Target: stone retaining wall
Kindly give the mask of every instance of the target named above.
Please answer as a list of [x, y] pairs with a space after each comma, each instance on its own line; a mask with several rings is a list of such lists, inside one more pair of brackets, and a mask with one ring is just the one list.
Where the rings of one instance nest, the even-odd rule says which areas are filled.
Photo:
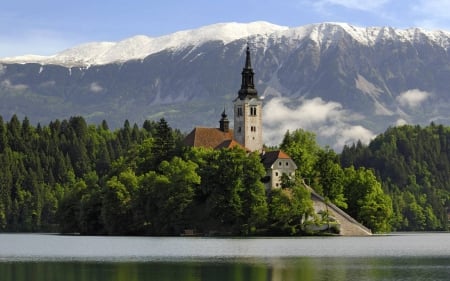
[[325, 199], [319, 195], [313, 190], [309, 187], [305, 185], [311, 192], [311, 197], [313, 201], [313, 206], [316, 213], [322, 210], [329, 212], [331, 216], [335, 218], [339, 222], [340, 226], [340, 235], [347, 236], [365, 236], [372, 235], [372, 231], [357, 221], [345, 212], [333, 204], [325, 201]]

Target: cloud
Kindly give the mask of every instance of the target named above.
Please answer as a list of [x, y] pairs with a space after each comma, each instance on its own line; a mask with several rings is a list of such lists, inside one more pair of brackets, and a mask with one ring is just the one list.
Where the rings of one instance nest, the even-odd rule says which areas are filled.
[[368, 143], [375, 135], [373, 132], [359, 125], [353, 125], [350, 123], [364, 118], [359, 115], [351, 113], [344, 109], [340, 103], [334, 102], [327, 102], [319, 98], [304, 100], [293, 100], [281, 97], [271, 99], [264, 107], [263, 113], [265, 122], [264, 127], [265, 144], [270, 145], [279, 145], [286, 131], [293, 131], [300, 128], [305, 130], [314, 132], [318, 138], [336, 150], [342, 149], [343, 145], [353, 143], [360, 140], [364, 143]]
[[336, 139], [336, 143], [334, 147], [339, 148], [343, 147], [345, 145], [351, 145], [352, 143], [356, 143], [358, 140], [365, 144], [369, 143], [375, 136], [375, 134], [371, 131], [363, 127], [364, 126], [357, 125], [355, 126], [347, 125], [342, 127], [339, 133], [337, 134]]
[[431, 96], [431, 94], [427, 92], [418, 90], [419, 89], [413, 89], [407, 91], [400, 94], [396, 99], [399, 104], [404, 107], [406, 106], [410, 108], [415, 108], [417, 107], [423, 102]]
[[39, 87], [52, 87], [56, 85], [56, 81], [52, 80], [50, 81], [43, 82], [39, 84]]
[[400, 126], [408, 124], [409, 123], [405, 120], [401, 118], [397, 120], [395, 124], [396, 126]]
[[10, 80], [8, 79], [4, 80], [3, 80], [0, 85], [5, 88], [13, 90], [17, 90], [22, 91], [28, 89], [28, 86], [24, 84], [15, 84], [17, 85], [12, 84]]
[[104, 89], [101, 85], [96, 82], [94, 82], [90, 84], [90, 91], [96, 93], [103, 91]]

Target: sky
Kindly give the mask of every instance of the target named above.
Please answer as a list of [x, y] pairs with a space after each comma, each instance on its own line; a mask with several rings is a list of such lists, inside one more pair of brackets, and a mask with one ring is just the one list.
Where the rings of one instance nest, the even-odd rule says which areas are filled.
[[63, 1], [59, 0], [2, 0], [0, 11], [0, 57], [16, 56], [25, 54], [50, 55], [82, 43], [98, 41], [118, 41], [137, 35], [145, 35], [155, 37], [172, 33], [181, 30], [192, 29], [211, 24], [227, 22], [238, 22], [267, 21], [275, 24], [292, 27], [321, 22], [344, 22], [363, 27], [372, 26], [389, 26], [398, 28], [421, 27], [427, 29], [437, 29], [450, 30], [450, 0], [280, 0], [110, 0], [106, 1], [94, 0]]

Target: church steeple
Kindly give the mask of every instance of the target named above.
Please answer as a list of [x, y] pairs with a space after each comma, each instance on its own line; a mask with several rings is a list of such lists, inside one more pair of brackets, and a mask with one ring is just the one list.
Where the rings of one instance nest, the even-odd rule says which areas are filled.
[[242, 80], [241, 87], [238, 93], [238, 97], [234, 101], [234, 125], [233, 134], [236, 141], [251, 151], [262, 151], [263, 144], [262, 137], [262, 100], [258, 98], [257, 90], [255, 89], [254, 80], [254, 74], [251, 63], [250, 52], [249, 46], [247, 44], [246, 53], [245, 65], [242, 71]]
[[250, 53], [250, 49], [248, 45], [247, 44], [246, 54], [246, 58], [245, 65], [242, 71], [242, 79], [241, 88], [239, 91], [239, 99], [243, 100], [244, 99], [249, 98], [249, 99], [257, 97], [257, 90], [255, 89], [254, 82], [254, 74], [251, 63]]
[[225, 107], [221, 116], [222, 117], [219, 122], [220, 126], [220, 130], [224, 132], [228, 132], [229, 130], [229, 121], [227, 117], [227, 114], [225, 112]]

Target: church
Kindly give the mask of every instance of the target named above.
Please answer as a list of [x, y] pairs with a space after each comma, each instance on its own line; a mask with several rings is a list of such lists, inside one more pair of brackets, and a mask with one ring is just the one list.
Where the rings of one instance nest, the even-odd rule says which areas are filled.
[[205, 147], [215, 149], [240, 147], [250, 152], [259, 152], [261, 155], [261, 160], [266, 170], [266, 175], [263, 180], [267, 190], [281, 187], [281, 177], [284, 173], [289, 176], [294, 176], [297, 167], [292, 159], [285, 153], [281, 151], [275, 151], [265, 152], [263, 146], [263, 121], [262, 117], [263, 101], [258, 95], [254, 82], [254, 73], [251, 62], [250, 49], [247, 45], [246, 52], [245, 64], [241, 74], [242, 78], [241, 87], [236, 98], [233, 100], [234, 114], [234, 129], [230, 128], [228, 117], [225, 111], [222, 113], [218, 128], [195, 127], [185, 138], [185, 144], [189, 146], [198, 147]]
[[[254, 84], [254, 74], [251, 63], [250, 49], [247, 45], [246, 52], [245, 64], [241, 74], [242, 78], [241, 87], [236, 98], [233, 100], [234, 114], [234, 129], [230, 128], [228, 117], [224, 109], [222, 113], [218, 128], [195, 127], [186, 137], [184, 141], [185, 145], [195, 147], [203, 147], [215, 149], [239, 147], [249, 152], [256, 152], [260, 153], [261, 159], [261, 163], [265, 166], [266, 174], [261, 181], [265, 184], [266, 191], [281, 187], [281, 178], [283, 174], [294, 178], [297, 167], [291, 157], [281, 150], [271, 151], [265, 151], [263, 146], [262, 117], [263, 102], [259, 96]], [[342, 210], [319, 195], [309, 186], [303, 183], [305, 187], [310, 190], [315, 212], [318, 213], [325, 211], [339, 223], [340, 235], [371, 235], [371, 231], [350, 216]], [[315, 226], [311, 227], [328, 227], [327, 225]]]

